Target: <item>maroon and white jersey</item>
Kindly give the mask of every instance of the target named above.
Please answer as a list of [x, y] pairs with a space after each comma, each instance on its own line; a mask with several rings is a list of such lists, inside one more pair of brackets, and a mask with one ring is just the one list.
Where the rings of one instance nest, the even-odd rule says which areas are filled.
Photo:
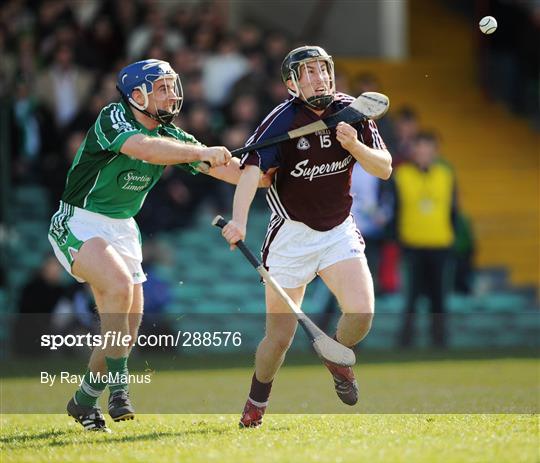
[[[321, 131], [270, 147], [247, 153], [241, 160], [241, 166], [256, 165], [264, 172], [271, 168], [278, 167], [273, 183], [269, 189], [266, 197], [271, 210], [280, 217], [301, 222], [317, 231], [327, 231], [342, 223], [349, 216], [352, 203], [350, 192], [352, 170], [356, 159], [336, 140], [336, 128]], [[339, 92], [332, 103], [320, 117], [312, 111], [299, 99], [293, 98], [276, 107], [264, 120], [247, 142], [248, 145], [279, 135], [324, 118], [341, 110], [350, 104], [355, 98]], [[386, 149], [374, 121], [354, 123], [360, 141], [371, 148]]]

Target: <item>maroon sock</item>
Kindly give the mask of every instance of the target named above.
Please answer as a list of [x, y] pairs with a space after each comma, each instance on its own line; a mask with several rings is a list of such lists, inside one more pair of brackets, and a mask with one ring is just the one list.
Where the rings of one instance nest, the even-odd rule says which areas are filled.
[[255, 372], [252, 378], [251, 387], [249, 397], [252, 400], [259, 403], [266, 403], [269, 397], [273, 380], [268, 383], [263, 383], [257, 380]]

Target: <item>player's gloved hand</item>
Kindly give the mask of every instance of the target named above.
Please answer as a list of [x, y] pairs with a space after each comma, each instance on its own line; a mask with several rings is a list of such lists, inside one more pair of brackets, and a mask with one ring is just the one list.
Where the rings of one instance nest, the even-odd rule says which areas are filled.
[[350, 152], [355, 146], [358, 142], [357, 133], [356, 129], [350, 125], [344, 122], [340, 122], [336, 128], [336, 137], [339, 142], [344, 149]]
[[227, 224], [222, 230], [222, 234], [225, 239], [231, 244], [230, 249], [233, 250], [236, 248], [235, 243], [239, 241], [245, 239], [246, 231], [246, 225], [238, 223], [231, 219]]
[[217, 146], [213, 147], [208, 147], [203, 150], [200, 155], [200, 160], [204, 162], [209, 163], [211, 167], [218, 167], [222, 165], [228, 165], [232, 157], [231, 153], [229, 151], [226, 147], [222, 146]]

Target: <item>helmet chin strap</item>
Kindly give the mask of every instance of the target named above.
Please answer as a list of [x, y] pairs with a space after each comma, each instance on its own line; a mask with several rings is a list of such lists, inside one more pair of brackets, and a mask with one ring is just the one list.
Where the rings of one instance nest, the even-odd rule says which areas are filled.
[[167, 111], [161, 110], [158, 109], [156, 115], [149, 112], [150, 111], [140, 109], [136, 107], [134, 108], [138, 110], [138, 111], [144, 114], [157, 122], [164, 124], [169, 124], [174, 120], [175, 114]]
[[142, 109], [128, 99], [120, 92], [122, 99], [133, 108], [145, 115], [149, 117], [157, 122], [164, 124], [170, 124], [174, 120], [175, 114], [164, 110], [157, 110], [157, 114], [155, 115], [151, 113], [145, 109]]
[[157, 109], [157, 115], [153, 117], [151, 116], [152, 118], [165, 124], [169, 124], [174, 120], [175, 114], [167, 111]]
[[136, 107], [134, 107], [136, 110], [140, 112], [159, 123], [168, 124], [173, 120], [175, 115], [166, 111], [160, 110], [156, 111], [159, 113], [155, 115], [146, 110], [143, 110]]
[[314, 95], [306, 99], [303, 92], [299, 84], [298, 79], [295, 75], [290, 78], [295, 89], [287, 88], [288, 92], [293, 96], [299, 98], [305, 102], [309, 106], [317, 110], [325, 110], [334, 100], [334, 95], [332, 94], [321, 95], [321, 96]]
[[307, 97], [306, 103], [311, 106], [319, 110], [324, 110], [332, 103], [334, 99], [334, 95], [323, 95], [321, 96], [312, 96], [308, 98]]
[[157, 115], [155, 115], [146, 110], [143, 110], [132, 105], [133, 108], [154, 120], [157, 122], [164, 124], [168, 124], [170, 123], [174, 120], [175, 114], [162, 110], [157, 110]]
[[318, 96], [314, 95], [308, 98], [305, 98], [302, 91], [301, 91], [297, 82], [293, 78], [293, 84], [296, 90], [288, 89], [289, 94], [304, 101], [308, 105], [317, 110], [325, 110], [334, 100], [334, 94]]

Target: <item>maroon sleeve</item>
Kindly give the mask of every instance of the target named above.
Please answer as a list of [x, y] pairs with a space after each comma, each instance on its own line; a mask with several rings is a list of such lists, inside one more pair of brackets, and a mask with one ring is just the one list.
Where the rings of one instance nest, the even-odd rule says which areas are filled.
[[241, 159], [240, 164], [240, 169], [245, 169], [243, 168], [247, 165], [252, 165], [261, 168], [261, 162], [260, 155], [255, 151], [254, 151], [246, 153]]
[[360, 141], [369, 147], [376, 149], [386, 149], [386, 146], [378, 130], [377, 126], [375, 122], [371, 120], [363, 122], [359, 131], [359, 135]]
[[[246, 142], [246, 146], [252, 145], [283, 134], [289, 131], [294, 119], [295, 111], [293, 108], [293, 99], [289, 99], [280, 104], [269, 113]], [[241, 169], [248, 165], [253, 165], [258, 166], [261, 171], [266, 172], [269, 168], [278, 167], [280, 163], [280, 148], [276, 145], [272, 145], [265, 148], [251, 151], [244, 156], [241, 160], [240, 167]]]

